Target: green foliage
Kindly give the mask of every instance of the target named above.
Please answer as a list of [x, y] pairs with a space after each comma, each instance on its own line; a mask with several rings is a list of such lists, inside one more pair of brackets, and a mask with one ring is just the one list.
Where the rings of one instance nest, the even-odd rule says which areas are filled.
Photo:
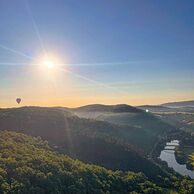
[[67, 156], [56, 153], [49, 147], [47, 142], [43, 141], [39, 138], [34, 138], [20, 133], [3, 131], [0, 134], [0, 193], [7, 194], [58, 194], [66, 193], [69, 194], [110, 194], [141, 193], [162, 193], [162, 189], [146, 179], [146, 178], [142, 173], [138, 173], [117, 171], [114, 172], [98, 166], [85, 164], [77, 160], [74, 160]]
[[[5, 109], [0, 109], [0, 130], [6, 129], [20, 132], [34, 136], [39, 136], [43, 139], [47, 140], [49, 144], [62, 153], [83, 161], [95, 164], [114, 170], [120, 169], [121, 170], [128, 171], [143, 172], [148, 177], [152, 179], [157, 179], [158, 175], [165, 176], [161, 169], [148, 160], [146, 158], [143, 148], [153, 147], [153, 144], [156, 140], [160, 130], [166, 127], [157, 119], [149, 114], [146, 118], [144, 113], [137, 111], [130, 107], [127, 107], [127, 111], [133, 109], [133, 114], [139, 114], [134, 118], [132, 119], [134, 124], [138, 122], [143, 126], [145, 124], [146, 127], [136, 128], [127, 125], [125, 126], [117, 125], [102, 121], [80, 118], [61, 108], [26, 107]], [[122, 114], [124, 108], [119, 106], [119, 111], [122, 108], [122, 112], [118, 114]], [[116, 112], [118, 112], [118, 107]]]
[[180, 147], [176, 147], [175, 152], [176, 161], [180, 164], [186, 164], [187, 160], [187, 156], [186, 155], [183, 151], [183, 150], [180, 149]]
[[175, 149], [175, 155], [176, 159], [179, 164], [186, 164], [187, 168], [188, 169], [193, 170], [194, 168], [194, 149], [192, 144], [192, 146], [188, 146], [187, 143], [185, 147], [184, 145], [186, 144], [183, 143]]

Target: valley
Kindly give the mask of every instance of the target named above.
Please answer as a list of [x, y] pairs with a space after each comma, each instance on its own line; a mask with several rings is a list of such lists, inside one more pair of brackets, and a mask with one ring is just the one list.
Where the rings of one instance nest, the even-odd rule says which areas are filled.
[[[169, 105], [169, 107], [159, 106], [151, 106], [151, 111], [159, 118], [170, 125], [178, 129], [177, 133], [171, 134], [166, 135], [168, 141], [173, 139], [177, 139], [180, 141], [180, 145], [176, 147], [174, 154], [175, 155], [175, 159], [178, 164], [176, 165], [185, 165], [186, 170], [185, 171], [191, 170], [191, 174], [189, 171], [189, 173], [193, 178], [194, 176], [193, 165], [194, 143], [194, 130], [193, 126], [194, 118], [194, 112], [193, 101], [188, 101], [190, 102], [180, 102], [163, 104], [165, 105]], [[148, 108], [150, 107], [148, 106], [144, 106], [143, 109]]]
[[[151, 146], [147, 139], [146, 145], [142, 139], [143, 136], [139, 137], [136, 133], [136, 128], [127, 125], [122, 126], [103, 121], [97, 121], [99, 120], [80, 118], [72, 113], [60, 109], [52, 108], [30, 107], [24, 107], [17, 109], [5, 109], [0, 111], [0, 129], [3, 130], [7, 129], [28, 134], [34, 136], [39, 136], [47, 141], [60, 152], [67, 154], [82, 161], [92, 163], [103, 166], [107, 168], [115, 170], [119, 169], [124, 170], [131, 170], [137, 172], [143, 172], [150, 178], [158, 179], [157, 173], [163, 175], [163, 171], [152, 163], [152, 162], [146, 159], [146, 152]], [[148, 167], [152, 169], [152, 172], [149, 171]], [[134, 134], [132, 138], [130, 134]], [[140, 143], [142, 142], [143, 146]]]
[[[131, 108], [126, 105], [117, 105], [111, 109], [114, 109], [122, 107], [123, 112], [118, 113], [115, 111], [110, 111], [99, 105], [95, 105], [95, 107], [88, 106], [84, 107], [74, 110], [74, 113], [81, 117], [85, 118], [89, 118], [106, 121], [112, 123], [124, 126], [128, 125], [137, 128], [135, 132], [133, 131], [137, 137], [132, 134], [128, 134], [135, 139], [130, 139], [130, 141], [137, 145], [138, 144], [146, 149], [147, 148], [147, 158], [157, 165], [161, 167], [158, 162], [158, 158], [162, 149], [165, 145], [167, 141], [178, 138], [180, 141], [180, 146], [176, 148], [175, 152], [175, 156], [174, 161], [180, 163], [176, 165], [184, 164], [187, 172], [188, 168], [192, 170], [193, 155], [194, 145], [190, 142], [194, 142], [193, 133], [192, 123], [194, 122], [194, 107], [187, 106], [185, 107], [181, 106], [177, 107], [178, 106], [167, 107], [160, 105], [155, 106], [153, 105], [147, 105], [136, 107], [143, 111], [137, 111]], [[179, 150], [179, 157], [177, 157], [177, 151], [182, 148], [184, 148], [181, 155]], [[194, 171], [188, 173], [193, 179], [194, 175]], [[150, 130], [146, 132], [148, 132], [148, 136], [146, 136], [145, 129]], [[144, 143], [149, 142], [150, 148]], [[189, 105], [190, 102], [185, 102], [183, 104]], [[185, 159], [180, 162], [184, 155]], [[141, 131], [138, 134], [137, 130]], [[158, 129], [159, 133], [156, 133]], [[172, 105], [173, 103], [169, 104]]]
[[[167, 163], [159, 159], [159, 157], [167, 141], [174, 139], [180, 140], [180, 145], [188, 145], [192, 146], [193, 138], [192, 133], [184, 128], [180, 127], [179, 123], [184, 126], [187, 125], [182, 120], [174, 119], [174, 115], [168, 110], [164, 113], [165, 107], [162, 106], [162, 111], [154, 111], [154, 108], [161, 108], [152, 106], [152, 111], [146, 112], [145, 110], [146, 106], [140, 108], [127, 105], [115, 105], [111, 106], [101, 105], [90, 105], [84, 107], [76, 108], [52, 107], [27, 107], [4, 109], [0, 109], [0, 129], [3, 135], [3, 130], [8, 130], [5, 134], [11, 135], [13, 130], [15, 136], [21, 136], [16, 133], [22, 133], [34, 137], [39, 137], [44, 141], [48, 142], [48, 146], [55, 152], [61, 155], [66, 155], [76, 160], [92, 165], [94, 164], [115, 172], [119, 170], [126, 172], [130, 171], [136, 174], [142, 172], [151, 183], [156, 185], [157, 192], [153, 190], [153, 193], [159, 193], [174, 192], [183, 193], [184, 184], [193, 185], [192, 177], [184, 177], [175, 170], [168, 167]], [[189, 151], [189, 161], [193, 162], [193, 153]], [[194, 187], [190, 187], [192, 194]], [[176, 158], [178, 163], [180, 161]], [[185, 163], [188, 163], [186, 159]], [[183, 114], [179, 112], [178, 114]], [[175, 120], [180, 122], [175, 122]]]
[[194, 194], [194, 66], [193, 62], [194, 40], [194, 1], [172, 0], [161, 1], [151, 0], [147, 1], [129, 0], [122, 1], [116, 0], [22, 0], [0, 0], [0, 194]]

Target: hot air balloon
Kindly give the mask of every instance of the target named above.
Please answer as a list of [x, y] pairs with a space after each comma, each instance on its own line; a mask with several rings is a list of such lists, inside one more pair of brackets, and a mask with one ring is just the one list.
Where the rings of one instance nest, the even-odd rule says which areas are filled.
[[21, 98], [17, 98], [16, 101], [19, 105], [21, 101]]

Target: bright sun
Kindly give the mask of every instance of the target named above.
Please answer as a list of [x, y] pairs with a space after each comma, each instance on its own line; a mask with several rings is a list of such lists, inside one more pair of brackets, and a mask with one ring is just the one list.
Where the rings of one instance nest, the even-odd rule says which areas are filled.
[[54, 68], [55, 64], [54, 61], [47, 59], [46, 58], [43, 62], [43, 65], [50, 69]]
[[55, 72], [64, 64], [61, 61], [61, 60], [57, 55], [53, 54], [48, 54], [45, 56], [39, 57], [39, 67], [40, 67], [42, 72], [49, 72], [49, 74], [54, 74], [54, 72]]

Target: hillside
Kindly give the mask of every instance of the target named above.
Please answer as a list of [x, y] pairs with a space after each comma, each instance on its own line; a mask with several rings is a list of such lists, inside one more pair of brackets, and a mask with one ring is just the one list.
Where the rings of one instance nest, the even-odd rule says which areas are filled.
[[28, 193], [31, 194], [51, 194], [55, 193], [62, 194], [105, 194], [110, 193], [121, 194], [127, 194], [131, 192], [144, 193], [162, 193], [162, 189], [157, 186], [146, 179], [146, 178], [142, 173], [137, 174], [132, 172], [124, 172], [118, 171], [114, 172], [101, 167], [85, 164], [77, 160], [73, 160], [67, 156], [58, 154], [51, 149], [45, 141], [43, 141], [39, 138], [33, 138], [20, 133], [2, 131], [0, 134], [0, 193], [9, 194], [7, 193], [22, 194]]
[[54, 108], [28, 107], [22, 107], [24, 108], [2, 109], [0, 111], [0, 131], [5, 129], [20, 132], [34, 136], [39, 136], [45, 140], [47, 140], [51, 146], [62, 153], [67, 154], [72, 157], [83, 161], [103, 166], [107, 168], [115, 170], [119, 169], [124, 170], [129, 170], [137, 172], [143, 172], [152, 179], [160, 179], [158, 175], [164, 176], [165, 174], [161, 169], [156, 166], [150, 161], [146, 159], [144, 147], [147, 148], [152, 147], [153, 141], [157, 141], [157, 133], [152, 133], [156, 136], [152, 136], [150, 132], [145, 129], [145, 133], [140, 129], [129, 126], [121, 126], [102, 121], [93, 120], [80, 118], [67, 111], [61, 110]]
[[157, 113], [157, 114], [160, 118], [162, 120], [168, 123], [172, 126], [179, 128], [182, 130], [183, 130], [192, 134], [194, 134], [194, 112], [169, 112], [171, 113], [162, 112], [164, 113], [160, 112], [162, 113]]
[[8, 194], [12, 193], [17, 194], [51, 194], [55, 193], [62, 194], [120, 194], [137, 194], [135, 193], [144, 194], [168, 194], [166, 193], [192, 194], [194, 190], [193, 181], [185, 178], [183, 179], [179, 179], [175, 177], [172, 177], [170, 183], [167, 177], [165, 179], [166, 182], [163, 188], [150, 181], [141, 173], [114, 171], [108, 170], [99, 166], [86, 164], [77, 160], [75, 160], [65, 155], [57, 153], [53, 149], [49, 147], [48, 143], [40, 138], [31, 137], [20, 133], [5, 131], [0, 131], [0, 138], [0, 193]]
[[[149, 153], [149, 152], [152, 148], [153, 145], [158, 141], [158, 137], [163, 133], [171, 131], [175, 129], [175, 127], [168, 124], [158, 118], [151, 113], [148, 113], [145, 111], [137, 108], [131, 109], [125, 112], [118, 112], [112, 111], [108, 108], [111, 106], [101, 105], [103, 107], [103, 111], [100, 111], [100, 109], [96, 110], [96, 105], [90, 105], [89, 108], [85, 109], [85, 107], [77, 109], [73, 110], [75, 114], [82, 118], [87, 118], [96, 120], [101, 121], [105, 121], [114, 124], [118, 126], [119, 124], [119, 128], [126, 132], [125, 134], [124, 132], [123, 138], [142, 149], [145, 153]], [[104, 111], [105, 109], [109, 109], [109, 111]], [[136, 111], [133, 110], [135, 109]]]

